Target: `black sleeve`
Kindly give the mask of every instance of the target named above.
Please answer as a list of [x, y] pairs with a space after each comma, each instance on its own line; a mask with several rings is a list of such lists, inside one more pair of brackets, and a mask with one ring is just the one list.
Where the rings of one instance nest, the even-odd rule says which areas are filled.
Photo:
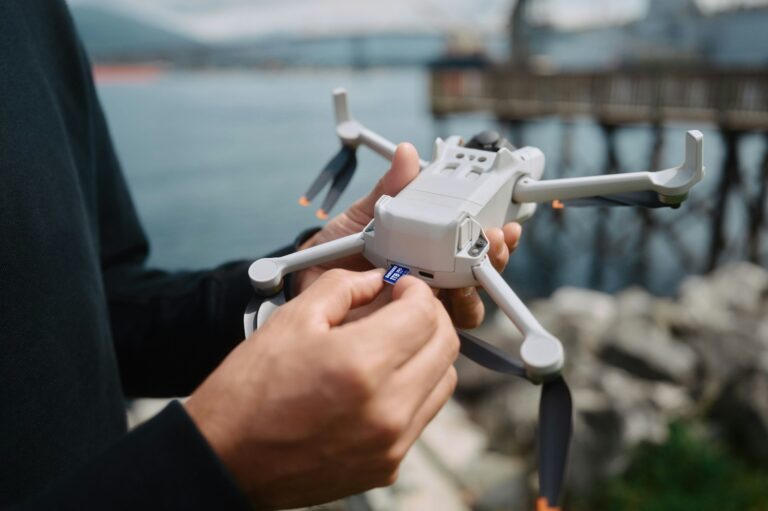
[[[168, 272], [145, 268], [145, 261], [149, 252], [149, 244], [137, 214], [113, 147], [108, 127], [91, 81], [85, 80], [91, 100], [93, 144], [91, 148], [96, 172], [96, 201], [100, 258], [104, 285], [109, 308], [111, 326], [124, 393], [128, 396], [170, 397], [189, 394], [243, 337], [243, 312], [253, 294], [247, 274], [249, 261], [234, 262], [209, 271], [187, 272]], [[291, 244], [270, 255], [280, 255], [294, 250]]]
[[[172, 273], [145, 269], [141, 264], [123, 264], [104, 270], [104, 279], [108, 297], [112, 328], [124, 391], [129, 396], [176, 396], [189, 394], [243, 338], [243, 316], [246, 306], [254, 294], [247, 273], [250, 261], [228, 263], [210, 271]], [[313, 227], [299, 234], [292, 245], [281, 248], [267, 256], [280, 256], [294, 251], [321, 228]], [[285, 277], [286, 294], [292, 298], [292, 274]]]
[[250, 506], [232, 477], [217, 457], [185, 411], [182, 405], [174, 401], [159, 414], [129, 433], [118, 443], [81, 469], [59, 479], [44, 491], [8, 511], [37, 510], [130, 510], [173, 509], [196, 510], [250, 510]]
[[248, 261], [230, 263], [210, 271], [172, 273], [147, 269], [139, 265], [125, 265], [104, 271], [104, 279], [109, 305], [111, 325], [124, 392], [129, 396], [177, 396], [189, 394], [243, 337], [243, 313], [253, 292], [247, 275]]
[[[9, 0], [0, 2], [0, 233], [0, 331], [0, 507], [39, 509], [247, 509], [246, 501], [217, 457], [178, 402], [138, 429], [125, 435], [125, 415], [112, 346], [117, 346], [127, 390], [181, 394], [189, 390], [239, 338], [240, 318], [250, 293], [244, 262], [208, 272], [175, 274], [144, 270], [147, 245], [117, 163], [93, 85], [90, 67], [78, 43], [64, 0]], [[112, 340], [107, 313], [114, 315]], [[163, 378], [158, 369], [162, 362], [168, 378]], [[165, 309], [155, 316], [154, 305]]]
[[[144, 263], [149, 251], [148, 242], [141, 226], [115, 155], [101, 108], [95, 103], [95, 156], [97, 160], [97, 196], [100, 255], [104, 285], [109, 307], [111, 326], [124, 392], [129, 396], [177, 396], [189, 394], [243, 337], [243, 312], [252, 294], [247, 272], [249, 261], [234, 262], [209, 271], [187, 272], [169, 272], [147, 269]], [[293, 246], [287, 246], [271, 255], [288, 253]]]

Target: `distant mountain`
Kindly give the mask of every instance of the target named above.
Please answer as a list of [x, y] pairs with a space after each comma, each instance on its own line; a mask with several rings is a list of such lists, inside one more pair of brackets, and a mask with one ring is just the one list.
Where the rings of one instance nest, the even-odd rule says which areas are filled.
[[376, 2], [353, 0], [84, 0], [68, 0], [70, 5], [107, 7], [158, 26], [171, 27], [199, 41], [223, 44], [257, 40], [267, 37], [284, 36], [299, 38], [362, 36], [372, 33], [381, 34], [440, 34], [461, 31], [484, 34], [503, 32], [508, 15], [510, 0], [485, 0], [470, 2], [466, 0], [389, 0], [385, 2]]
[[87, 49], [94, 60], [132, 60], [153, 59], [166, 57], [171, 58], [203, 51], [207, 49], [205, 45], [180, 33], [173, 32], [166, 27], [156, 26], [131, 16], [122, 14], [118, 10], [91, 5], [72, 5], [71, 10], [76, 24]]
[[[211, 38], [196, 30], [186, 11], [175, 12], [168, 9], [148, 7], [137, 0], [137, 6], [131, 6], [120, 0], [103, 0], [102, 5], [93, 0], [70, 1], [70, 7], [87, 49], [94, 60], [101, 63], [162, 61], [183, 67], [235, 67], [244, 66], [267, 67], [296, 66], [331, 67], [424, 66], [444, 53], [447, 37], [444, 32], [433, 30], [422, 30], [410, 25], [397, 32], [390, 32], [381, 27], [374, 29], [380, 21], [373, 15], [373, 25], [365, 30], [343, 30], [314, 33], [308, 33], [294, 26], [294, 30], [281, 31], [279, 20], [290, 25], [291, 16], [275, 2], [270, 4], [271, 10], [263, 8], [262, 29], [254, 21], [251, 33], [235, 30], [230, 38]], [[506, 41], [504, 34], [494, 32], [483, 41], [495, 54], [500, 41]], [[242, 18], [255, 20], [255, 11], [243, 8]], [[201, 4], [188, 0], [188, 9], [202, 9]], [[224, 24], [221, 18], [217, 20], [211, 11], [212, 25]], [[228, 12], [224, 19], [227, 25], [232, 22], [234, 14]]]

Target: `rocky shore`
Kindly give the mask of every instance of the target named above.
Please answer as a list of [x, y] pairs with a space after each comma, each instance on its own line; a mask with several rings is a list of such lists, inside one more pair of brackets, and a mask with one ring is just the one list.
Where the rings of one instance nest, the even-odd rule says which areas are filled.
[[[688, 418], [701, 426], [705, 435], [724, 440], [745, 458], [768, 464], [768, 271], [755, 265], [740, 263], [721, 267], [710, 275], [688, 277], [675, 298], [656, 298], [640, 288], [630, 288], [613, 295], [583, 289], [561, 288], [548, 299], [532, 303], [532, 309], [541, 322], [563, 341], [567, 356], [565, 374], [574, 398], [574, 434], [569, 458], [568, 487], [570, 492], [588, 492], [607, 478], [623, 473], [633, 447], [645, 442], [656, 444], [666, 441], [670, 421]], [[536, 386], [487, 371], [462, 358], [458, 363], [460, 381], [455, 398], [437, 417], [404, 462], [398, 482], [393, 487], [369, 492], [366, 503], [355, 502], [337, 503], [321, 508], [336, 509], [479, 511], [530, 509], [535, 492], [535, 437], [540, 389]], [[520, 340], [509, 320], [495, 312], [475, 334], [516, 353]]]

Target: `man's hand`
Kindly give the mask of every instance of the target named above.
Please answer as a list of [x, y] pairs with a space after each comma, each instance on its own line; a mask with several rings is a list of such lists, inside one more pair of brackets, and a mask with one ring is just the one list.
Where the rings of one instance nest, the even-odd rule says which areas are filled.
[[447, 312], [426, 284], [413, 277], [402, 278], [392, 290], [392, 301], [363, 319], [344, 323], [349, 311], [371, 302], [383, 290], [382, 270], [359, 273], [336, 269], [325, 272], [311, 287], [275, 312], [262, 328], [238, 346], [189, 399], [185, 405], [191, 417], [257, 508], [285, 508], [317, 504], [394, 482], [400, 462], [413, 442], [453, 392], [457, 375], [452, 365], [460, 345]]
[[[398, 146], [390, 169], [379, 181], [370, 193], [353, 204], [349, 209], [333, 218], [327, 225], [307, 242], [302, 248], [306, 248], [361, 231], [373, 219], [375, 202], [383, 195], [394, 196], [416, 177], [419, 171], [419, 160], [417, 151], [411, 144], [403, 143]], [[479, 326], [484, 316], [484, 307], [476, 289], [472, 287], [463, 289], [441, 290], [440, 295], [457, 328], [473, 328]], [[485, 231], [490, 243], [489, 254], [493, 266], [500, 272], [506, 266], [511, 251], [517, 247], [522, 227], [516, 223], [509, 223], [501, 229], [494, 228]], [[328, 269], [335, 268], [343, 268], [351, 270], [366, 270], [371, 268], [370, 263], [360, 254], [313, 267], [298, 273], [296, 278], [297, 292], [301, 292]]]

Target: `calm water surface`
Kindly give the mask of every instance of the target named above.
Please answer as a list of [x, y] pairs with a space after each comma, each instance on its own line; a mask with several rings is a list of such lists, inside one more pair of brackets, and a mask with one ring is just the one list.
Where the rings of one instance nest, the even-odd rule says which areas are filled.
[[[468, 137], [479, 130], [496, 126], [492, 118], [481, 115], [458, 118], [436, 126], [428, 111], [428, 75], [421, 70], [386, 70], [358, 72], [337, 70], [319, 72], [295, 70], [274, 72], [256, 71], [172, 72], [144, 81], [106, 81], [98, 86], [121, 160], [152, 247], [150, 264], [169, 269], [206, 267], [236, 258], [254, 258], [291, 241], [300, 230], [317, 224], [313, 208], [301, 208], [296, 202], [320, 169], [337, 150], [330, 92], [337, 85], [348, 87], [353, 115], [392, 140], [413, 142], [425, 158], [430, 158], [434, 136], [455, 133]], [[599, 131], [591, 122], [583, 121], [573, 126], [573, 164], [568, 171], [572, 175], [592, 173], [602, 169], [604, 144]], [[539, 121], [525, 127], [524, 142], [543, 148], [548, 160], [547, 174], [559, 173], [562, 126], [554, 121]], [[387, 166], [384, 160], [367, 150], [361, 150], [357, 175], [335, 209], [336, 213], [369, 190]], [[645, 128], [623, 130], [618, 142], [623, 170], [646, 170], [651, 139]], [[584, 285], [592, 254], [579, 248], [557, 269], [556, 284]], [[523, 274], [519, 284], [536, 291], [537, 254], [526, 248], [525, 239], [511, 269]], [[668, 127], [664, 165], [675, 165], [682, 158], [683, 132], [693, 126]], [[705, 130], [707, 164], [717, 168], [721, 159], [720, 139], [706, 127], [698, 127]], [[760, 154], [760, 142], [748, 139], [744, 143], [747, 165]], [[687, 230], [688, 243], [702, 248], [706, 232], [692, 228]], [[569, 221], [591, 225], [595, 213], [584, 210], [574, 213]], [[689, 270], [670, 264], [662, 288]], [[697, 193], [711, 193], [716, 180], [711, 180]], [[622, 287], [621, 277], [609, 287]], [[663, 257], [664, 246], [655, 250]]]

